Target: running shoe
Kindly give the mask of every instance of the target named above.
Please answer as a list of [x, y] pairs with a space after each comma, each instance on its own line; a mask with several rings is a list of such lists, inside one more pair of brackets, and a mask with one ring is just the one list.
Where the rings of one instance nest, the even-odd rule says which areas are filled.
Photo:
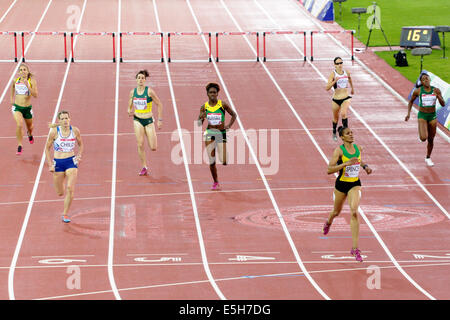
[[330, 223], [329, 225], [327, 220], [324, 224], [323, 229], [323, 234], [326, 235], [327, 235], [330, 229], [331, 225]]
[[70, 218], [67, 216], [63, 215], [62, 217], [62, 221], [65, 223], [67, 223], [71, 222]]
[[143, 167], [141, 171], [139, 172], [139, 176], [144, 176], [148, 174], [148, 171], [146, 167]]
[[363, 260], [361, 256], [361, 251], [357, 248], [352, 248], [350, 252], [351, 255], [355, 257], [356, 261], [361, 262], [363, 262]]
[[425, 158], [425, 162], [427, 166], [431, 167], [435, 165], [434, 164], [431, 159], [432, 158]]
[[22, 146], [18, 146], [17, 150], [16, 155], [21, 155], [22, 153], [22, 148], [23, 150]]
[[211, 190], [220, 190], [220, 186], [218, 182], [214, 182], [211, 188]]
[[333, 133], [332, 138], [334, 141], [337, 141], [337, 137], [336, 133]]
[[33, 136], [28, 136], [29, 143], [32, 144], [34, 143], [34, 139]]

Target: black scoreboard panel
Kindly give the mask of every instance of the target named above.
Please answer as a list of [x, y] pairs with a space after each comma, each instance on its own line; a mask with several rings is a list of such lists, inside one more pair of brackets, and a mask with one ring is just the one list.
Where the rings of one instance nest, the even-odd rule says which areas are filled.
[[400, 44], [401, 47], [432, 47], [432, 39], [433, 31], [434, 27], [403, 27], [401, 35]]

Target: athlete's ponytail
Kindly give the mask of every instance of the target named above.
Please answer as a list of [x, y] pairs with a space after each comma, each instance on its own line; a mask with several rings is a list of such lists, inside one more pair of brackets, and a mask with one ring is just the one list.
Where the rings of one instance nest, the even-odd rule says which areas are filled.
[[136, 75], [136, 79], [137, 78], [139, 74], [145, 75], [144, 76], [145, 78], [149, 77], [149, 73], [145, 68], [144, 70], [140, 70]]
[[339, 126], [337, 130], [340, 137], [342, 137], [344, 129], [346, 128], [342, 126]]

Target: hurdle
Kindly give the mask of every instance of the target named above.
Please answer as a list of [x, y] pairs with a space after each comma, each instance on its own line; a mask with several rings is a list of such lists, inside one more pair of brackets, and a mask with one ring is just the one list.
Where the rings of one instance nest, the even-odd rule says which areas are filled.
[[75, 62], [74, 47], [74, 36], [111, 36], [112, 38], [112, 49], [113, 53], [112, 60], [91, 60], [87, 59], [83, 60], [78, 59], [76, 62], [85, 62], [89, 63], [104, 62], [116, 62], [116, 53], [115, 40], [116, 36], [115, 32], [71, 32], [70, 36], [71, 38], [71, 56], [72, 54], [71, 62]]
[[17, 32], [13, 31], [2, 31], [1, 33], [0, 31], [0, 35], [11, 35], [13, 36], [14, 46], [14, 59], [6, 59], [0, 60], [0, 62], [18, 62], [17, 51]]
[[209, 53], [208, 58], [206, 61], [211, 62], [211, 57], [212, 53], [211, 48], [211, 33], [209, 32], [169, 32], [167, 33], [168, 41], [167, 39], [168, 45], [168, 62], [205, 62], [205, 60], [206, 59], [185, 59], [173, 60], [171, 56], [171, 49], [172, 47], [171, 42], [171, 38], [173, 38], [173, 36], [203, 36], [207, 35], [209, 39]]
[[[67, 33], [65, 32], [55, 31], [51, 31], [29, 32], [24, 32], [21, 32], [22, 63], [23, 62], [68, 62], [67, 51]], [[59, 60], [55, 59], [26, 59], [25, 56], [25, 36], [30, 36], [28, 35], [45, 36], [63, 36], [63, 37], [64, 59]]]
[[[147, 62], [164, 62], [164, 37], [162, 32], [120, 32], [119, 37], [119, 47], [120, 55], [119, 60], [121, 63], [124, 62], [134, 63]], [[160, 59], [156, 60], [157, 59], [144, 59], [134, 60], [130, 59], [126, 60], [123, 59], [123, 37], [125, 36], [143, 36], [147, 37], [154, 36], [160, 36]]]
[[[249, 62], [258, 61], [260, 60], [259, 55], [259, 32], [245, 31], [247, 32], [217, 32], [215, 33], [216, 39], [216, 62]], [[234, 36], [239, 35], [243, 36], [252, 35], [256, 36], [256, 48], [257, 46], [256, 54], [256, 58], [254, 59], [219, 59], [219, 35], [224, 36]]]
[[354, 60], [354, 30], [343, 30], [341, 31], [337, 30], [335, 31], [311, 31], [310, 34], [311, 47], [310, 50], [310, 59], [311, 61], [318, 60], [332, 60], [335, 58], [330, 56], [329, 54], [330, 58], [314, 58], [314, 52], [313, 54], [314, 46], [314, 34], [341, 34], [346, 33], [350, 34], [351, 42], [351, 56], [350, 58], [346, 57], [342, 57], [343, 60]]
[[[307, 44], [306, 37], [306, 31], [267, 31], [263, 32], [263, 60], [264, 62], [269, 61], [306, 61], [306, 42]], [[299, 34], [303, 34], [303, 45], [304, 49], [303, 53], [303, 57], [299, 58], [277, 58], [267, 59], [266, 48], [266, 38], [270, 35], [285, 35], [286, 38], [289, 35], [297, 35]]]

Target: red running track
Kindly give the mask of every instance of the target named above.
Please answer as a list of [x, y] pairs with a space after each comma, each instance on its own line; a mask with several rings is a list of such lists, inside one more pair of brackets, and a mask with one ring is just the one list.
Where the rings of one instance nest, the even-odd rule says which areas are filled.
[[[199, 36], [180, 36], [173, 40], [172, 59], [205, 59], [204, 63], [114, 63], [72, 64], [29, 63], [38, 78], [39, 98], [34, 101], [36, 144], [24, 146], [24, 154], [18, 160], [15, 153], [14, 123], [10, 114], [8, 93], [1, 102], [5, 120], [0, 133], [5, 152], [1, 156], [2, 167], [16, 168], [3, 173], [0, 178], [0, 201], [3, 251], [0, 257], [0, 298], [33, 299], [427, 299], [448, 299], [448, 242], [448, 192], [448, 142], [437, 135], [433, 157], [436, 167], [426, 168], [423, 161], [424, 145], [417, 142], [415, 122], [403, 123], [405, 105], [358, 63], [344, 63], [354, 78], [356, 92], [349, 122], [365, 151], [364, 158], [374, 169], [374, 175], [362, 177], [363, 189], [360, 246], [366, 258], [360, 265], [348, 257], [351, 244], [347, 205], [327, 237], [321, 236], [321, 226], [332, 205], [333, 176], [326, 176], [326, 162], [321, 152], [328, 158], [336, 145], [330, 138], [330, 95], [322, 87], [333, 65], [328, 61], [300, 62], [240, 62], [206, 63], [207, 48]], [[119, 1], [78, 1], [51, 1], [38, 30], [66, 30], [66, 16], [60, 15], [72, 4], [82, 9], [80, 31], [213, 31], [318, 29], [312, 18], [294, 1], [214, 1], [148, 0], [119, 5]], [[213, 81], [222, 85], [221, 97], [232, 104], [240, 117], [233, 127], [236, 141], [243, 141], [242, 130], [261, 139], [266, 128], [269, 139], [279, 134], [279, 142], [268, 144], [277, 148], [268, 162], [258, 166], [253, 163], [247, 145], [243, 163], [238, 165], [237, 145], [230, 165], [217, 167], [223, 191], [209, 192], [211, 179], [207, 164], [197, 162], [194, 155], [201, 133], [194, 126], [199, 107], [206, 99], [204, 85]], [[53, 188], [51, 176], [41, 162], [47, 127], [56, 111], [64, 108], [72, 111], [72, 124], [80, 128], [86, 147], [72, 206], [73, 221], [67, 226], [60, 222], [62, 199], [58, 199]], [[147, 177], [138, 177], [139, 165], [132, 123], [126, 112], [128, 93], [135, 85], [135, 72], [144, 67], [150, 70], [149, 83], [156, 91], [164, 105], [164, 126], [158, 133], [158, 151], [148, 153], [152, 174]], [[35, 29], [49, 1], [33, 1], [33, 13], [23, 26], [15, 17], [26, 9], [19, 0], [0, 24], [2, 30]], [[75, 59], [108, 59], [112, 44], [106, 39], [78, 38], [75, 49]], [[226, 59], [255, 57], [244, 38], [221, 39], [221, 54]], [[272, 39], [267, 52], [278, 58], [300, 55], [291, 43], [281, 37]], [[141, 51], [152, 49], [151, 43], [130, 36], [125, 42], [127, 59], [142, 59]], [[28, 55], [39, 58], [45, 55], [54, 40], [36, 37], [30, 43]], [[327, 37], [317, 43], [328, 56], [342, 55], [344, 50]], [[380, 269], [381, 289], [368, 289], [371, 266]], [[4, 75], [0, 84], [9, 94], [8, 80], [17, 65], [0, 63]], [[184, 136], [189, 163], [180, 162], [179, 132]], [[81, 288], [75, 288], [69, 285], [72, 270], [79, 270]], [[10, 3], [1, 3], [0, 16], [9, 8]], [[252, 146], [262, 160], [263, 151], [257, 144]], [[302, 49], [304, 43], [301, 36], [293, 41]], [[411, 175], [424, 187], [435, 200], [429, 197]], [[276, 212], [283, 214], [284, 229]]]

